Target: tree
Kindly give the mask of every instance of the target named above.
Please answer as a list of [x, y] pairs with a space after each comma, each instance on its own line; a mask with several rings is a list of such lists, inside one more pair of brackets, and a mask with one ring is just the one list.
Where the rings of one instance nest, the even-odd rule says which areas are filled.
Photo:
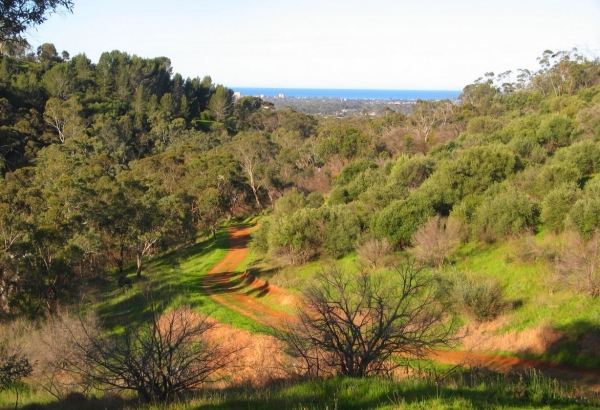
[[247, 176], [249, 185], [253, 193], [258, 208], [263, 208], [259, 198], [259, 191], [265, 185], [267, 174], [267, 164], [272, 160], [275, 155], [276, 147], [266, 136], [260, 133], [239, 133], [233, 141], [234, 145], [234, 149], [243, 171]]
[[345, 376], [360, 377], [372, 374], [381, 374], [403, 365], [409, 365], [399, 356], [423, 358], [429, 350], [453, 344], [456, 327], [450, 302], [445, 300], [436, 285], [435, 279], [416, 268], [411, 260], [396, 268], [395, 272], [377, 273], [359, 272], [355, 274], [347, 274], [334, 266], [316, 275], [315, 280], [305, 289], [303, 302], [298, 310], [296, 322], [289, 323], [286, 331], [277, 333], [278, 337], [285, 342], [287, 352], [299, 361], [302, 372], [307, 375], [318, 376], [336, 372]]
[[45, 122], [57, 131], [60, 142], [64, 143], [66, 139], [82, 136], [86, 127], [83, 120], [80, 116], [82, 106], [77, 101], [74, 96], [65, 101], [62, 101], [56, 98], [52, 98], [47, 101], [44, 116]]
[[19, 394], [18, 396], [19, 389], [17, 385], [21, 379], [28, 376], [32, 373], [33, 369], [32, 365], [29, 363], [28, 359], [21, 355], [12, 355], [5, 358], [0, 358], [0, 392], [11, 387], [15, 389], [16, 397], [15, 410], [18, 406]]
[[415, 251], [417, 259], [428, 262], [432, 262], [437, 268], [441, 268], [445, 260], [453, 251], [460, 242], [460, 236], [461, 224], [457, 219], [451, 218], [447, 219], [436, 215], [430, 219], [417, 230], [413, 236], [413, 243], [416, 247]]
[[11, 42], [17, 42], [22, 40], [21, 35], [27, 28], [42, 24], [47, 18], [49, 14], [63, 8], [71, 13], [73, 6], [72, 0], [3, 0], [0, 4], [0, 43]]
[[208, 108], [216, 121], [222, 122], [232, 114], [233, 110], [233, 91], [226, 87], [221, 85], [217, 85], [215, 90], [208, 103]]

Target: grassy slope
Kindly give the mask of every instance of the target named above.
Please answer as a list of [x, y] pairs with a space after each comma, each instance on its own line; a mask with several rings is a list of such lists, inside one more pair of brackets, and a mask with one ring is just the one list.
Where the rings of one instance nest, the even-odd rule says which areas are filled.
[[578, 342], [597, 331], [600, 320], [600, 304], [598, 300], [576, 293], [569, 289], [558, 288], [553, 292], [551, 283], [552, 269], [546, 262], [523, 263], [514, 258], [516, 243], [502, 243], [488, 246], [470, 243], [462, 247], [456, 254], [456, 262], [450, 270], [454, 269], [467, 272], [472, 275], [495, 278], [503, 287], [506, 298], [517, 306], [507, 314], [508, 322], [499, 332], [516, 331], [547, 325], [565, 332], [568, 337], [551, 351], [540, 357], [544, 359], [581, 366], [594, 368], [600, 365], [600, 357], [583, 354], [578, 351]]
[[261, 328], [255, 322], [227, 308], [220, 305], [209, 298], [202, 286], [202, 277], [208, 273], [212, 267], [226, 255], [229, 243], [227, 229], [222, 227], [215, 238], [209, 238], [195, 245], [178, 252], [173, 252], [150, 260], [145, 269], [141, 280], [136, 280], [133, 269], [129, 272], [129, 276], [133, 281], [133, 286], [129, 288], [112, 289], [96, 307], [99, 314], [109, 328], [118, 328], [120, 324], [141, 322], [149, 318], [145, 294], [148, 288], [152, 289], [153, 299], [159, 303], [162, 309], [167, 310], [181, 304], [189, 305], [193, 309], [202, 313], [207, 314], [223, 323], [231, 324], [247, 330], [254, 331]]

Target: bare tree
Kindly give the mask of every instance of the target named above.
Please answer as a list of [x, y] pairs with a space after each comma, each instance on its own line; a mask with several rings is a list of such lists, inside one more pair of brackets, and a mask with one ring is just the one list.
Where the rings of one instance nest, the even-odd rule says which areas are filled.
[[221, 371], [234, 360], [236, 350], [228, 350], [207, 339], [206, 334], [217, 323], [188, 309], [180, 308], [161, 316], [156, 306], [151, 302], [151, 321], [138, 326], [126, 325], [122, 334], [106, 336], [97, 329], [85, 328], [86, 338], [83, 343], [77, 343], [78, 350], [91, 370], [83, 372], [83, 376], [105, 388], [136, 391], [141, 400], [148, 402], [169, 402], [176, 398], [179, 393], [200, 387], [204, 383], [219, 380], [222, 376]]
[[[92, 371], [82, 352], [81, 348], [88, 345], [89, 341], [88, 334], [100, 332], [99, 328], [100, 324], [96, 316], [91, 314], [80, 316], [71, 315], [64, 313], [59, 315], [51, 317], [40, 326], [36, 331], [32, 333], [29, 342], [25, 345], [25, 349], [36, 364], [33, 375], [39, 387], [53, 396], [61, 402], [67, 399], [71, 394], [76, 393], [86, 394], [92, 386], [82, 375]], [[75, 374], [71, 369], [78, 369]]]
[[461, 225], [458, 220], [451, 218], [443, 218], [438, 215], [431, 218], [414, 233], [413, 240], [415, 257], [422, 262], [433, 263], [436, 267], [440, 268], [443, 264], [445, 260], [453, 251], [460, 242], [460, 235]]
[[393, 247], [387, 239], [380, 240], [376, 238], [373, 238], [368, 240], [356, 250], [359, 256], [370, 264], [372, 268], [377, 267], [381, 260], [386, 256], [392, 251]]
[[563, 236], [562, 244], [555, 259], [555, 269], [558, 281], [566, 283], [578, 291], [585, 292], [592, 297], [596, 297], [600, 296], [600, 233], [596, 230], [587, 240], [581, 237], [578, 233], [572, 232], [566, 232]]
[[316, 275], [315, 281], [304, 290], [304, 302], [298, 310], [297, 321], [289, 323], [285, 332], [276, 332], [277, 336], [285, 342], [287, 353], [297, 360], [299, 372], [310, 377], [336, 373], [352, 377], [361, 377], [366, 375], [386, 373], [400, 366], [407, 365], [406, 357], [422, 358], [432, 349], [451, 345], [455, 339], [456, 322], [452, 314], [450, 301], [446, 301], [437, 288], [435, 280], [416, 267], [412, 261], [408, 260], [406, 264], [397, 267], [394, 272], [385, 274], [360, 272], [350, 275], [333, 266]]

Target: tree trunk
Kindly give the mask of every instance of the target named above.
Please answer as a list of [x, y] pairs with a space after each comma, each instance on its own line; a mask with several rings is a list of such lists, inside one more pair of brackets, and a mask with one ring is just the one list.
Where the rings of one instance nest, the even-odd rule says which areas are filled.
[[139, 278], [141, 277], [142, 265], [142, 258], [143, 256], [141, 252], [137, 252], [136, 256], [137, 262], [137, 277]]

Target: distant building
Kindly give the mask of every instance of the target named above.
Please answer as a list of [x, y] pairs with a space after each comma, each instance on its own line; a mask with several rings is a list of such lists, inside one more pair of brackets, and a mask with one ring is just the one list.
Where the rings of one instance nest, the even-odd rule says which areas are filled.
[[279, 95], [278, 93], [278, 98], [283, 98], [281, 99], [285, 98], [284, 94], [280, 93]]
[[234, 92], [233, 95], [233, 100], [236, 101], [241, 98], [242, 98], [242, 93], [240, 92]]

